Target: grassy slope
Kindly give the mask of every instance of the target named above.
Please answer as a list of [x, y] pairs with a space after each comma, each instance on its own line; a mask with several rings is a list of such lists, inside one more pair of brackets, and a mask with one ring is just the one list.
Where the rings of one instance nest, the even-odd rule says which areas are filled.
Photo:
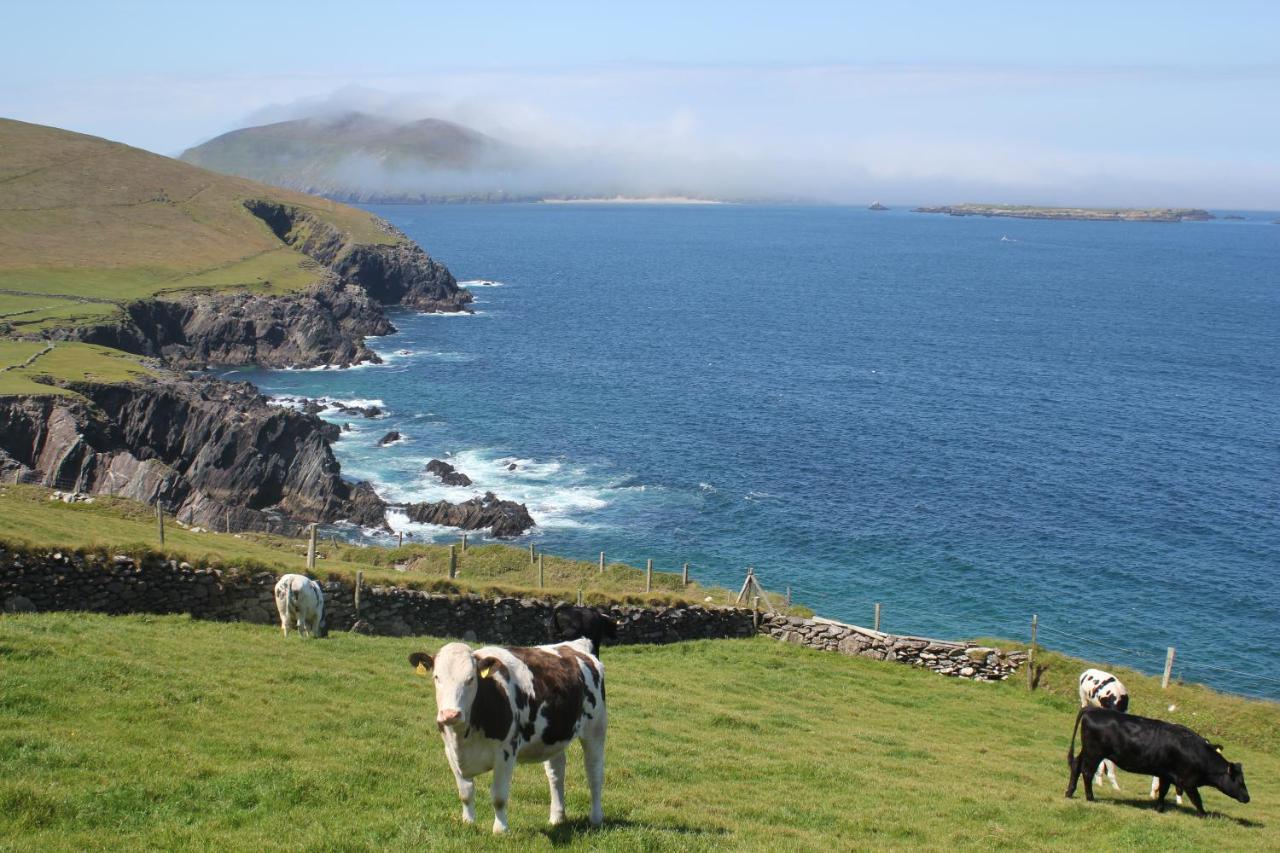
[[98, 319], [116, 312], [118, 303], [168, 292], [239, 287], [265, 292], [282, 292], [304, 287], [317, 279], [318, 269], [309, 259], [282, 244], [241, 202], [250, 198], [268, 198], [306, 208], [362, 242], [385, 243], [396, 239], [377, 228], [370, 214], [343, 205], [218, 174], [118, 143], [48, 127], [0, 119], [0, 316], [18, 332], [35, 332], [52, 326]]
[[[544, 588], [538, 589], [536, 568], [530, 563], [527, 550], [499, 544], [473, 546], [459, 556], [460, 578], [448, 580], [449, 549], [447, 545], [409, 545], [396, 549], [336, 545], [321, 540], [318, 550], [318, 574], [352, 578], [357, 570], [364, 570], [367, 583], [395, 583], [441, 591], [548, 596], [572, 601], [581, 587], [588, 602], [610, 601], [667, 603], [683, 600], [701, 601], [710, 595], [717, 604], [726, 602], [726, 590], [693, 584], [683, 591], [678, 573], [654, 572], [654, 593], [644, 593], [644, 571], [621, 564], [609, 564], [601, 575], [597, 564], [544, 555]], [[158, 549], [153, 507], [126, 500], [99, 496], [92, 504], [49, 501], [50, 490], [39, 487], [0, 485], [0, 541], [30, 546], [116, 553], [143, 553]], [[200, 565], [231, 566], [268, 569], [277, 572], [305, 570], [305, 540], [258, 534], [193, 533], [171, 521], [166, 528], [166, 556]]]
[[[1075, 710], [1071, 699], [1018, 688], [953, 680], [901, 666], [804, 650], [764, 639], [607, 649], [610, 732], [603, 832], [584, 826], [587, 802], [578, 746], [571, 747], [568, 787], [569, 826], [546, 828], [547, 792], [540, 767], [518, 769], [511, 806], [512, 839], [494, 842], [487, 831], [493, 812], [481, 794], [476, 828], [461, 826], [452, 782], [433, 723], [434, 705], [427, 682], [414, 676], [404, 656], [433, 642], [339, 634], [325, 641], [283, 641], [272, 628], [163, 618], [50, 614], [0, 619], [0, 849], [156, 848], [305, 849], [542, 849], [669, 850], [732, 849], [1252, 849], [1275, 848], [1280, 811], [1280, 756], [1274, 705], [1265, 744], [1245, 747], [1230, 731], [1217, 733], [1246, 768], [1254, 801], [1246, 806], [1207, 790], [1211, 818], [1201, 821], [1184, 808], [1157, 815], [1146, 800], [1147, 779], [1121, 773], [1122, 794], [1102, 792], [1098, 803], [1064, 800], [1065, 754]], [[1208, 696], [1206, 700], [1230, 705], [1244, 700]]]
[[76, 396], [74, 391], [42, 382], [43, 378], [52, 377], [71, 382], [125, 382], [152, 373], [136, 357], [109, 348], [87, 344], [61, 342], [54, 345], [52, 349], [39, 355], [29, 366], [25, 364], [29, 357], [41, 352], [48, 344], [36, 341], [17, 341], [0, 339], [0, 367], [15, 365], [13, 369], [0, 372], [0, 395], [49, 395]]

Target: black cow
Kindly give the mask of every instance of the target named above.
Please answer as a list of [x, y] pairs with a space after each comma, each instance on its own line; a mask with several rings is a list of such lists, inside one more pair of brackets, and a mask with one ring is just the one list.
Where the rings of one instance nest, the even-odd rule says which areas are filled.
[[583, 607], [562, 607], [554, 613], [551, 623], [551, 640], [556, 641], [569, 641], [584, 637], [591, 641], [591, 653], [598, 657], [603, 639], [617, 639], [617, 626], [615, 622], [595, 609]]
[[[1169, 785], [1174, 784], [1188, 795], [1200, 815], [1206, 814], [1197, 788], [1208, 785], [1243, 803], [1249, 803], [1249, 797], [1241, 764], [1226, 761], [1220, 748], [1184, 726], [1107, 709], [1088, 707], [1078, 713], [1067, 758], [1071, 774], [1065, 796], [1073, 797], [1079, 778], [1083, 775], [1086, 799], [1093, 802], [1093, 777], [1100, 762], [1107, 758], [1126, 771], [1152, 775], [1160, 779], [1156, 809], [1162, 812]], [[1081, 737], [1081, 753], [1076, 757], [1074, 751], [1077, 728]]]

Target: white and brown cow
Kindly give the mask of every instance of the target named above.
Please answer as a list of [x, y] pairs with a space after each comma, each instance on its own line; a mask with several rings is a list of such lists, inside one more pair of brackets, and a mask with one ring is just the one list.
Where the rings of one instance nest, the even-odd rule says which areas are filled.
[[475, 822], [474, 777], [493, 770], [492, 797], [495, 813], [493, 832], [507, 831], [507, 808], [512, 776], [517, 763], [543, 762], [550, 786], [550, 822], [554, 825], [564, 821], [564, 782], [567, 746], [577, 737], [581, 742], [592, 803], [589, 822], [596, 827], [604, 821], [601, 803], [607, 721], [603, 667], [585, 639], [530, 648], [485, 647], [475, 650], [463, 643], [448, 643], [434, 656], [417, 651], [408, 658], [419, 674], [433, 676], [437, 708], [436, 723], [444, 742], [446, 757], [455, 777], [466, 823]]
[[[1123, 712], [1127, 711], [1129, 703], [1128, 689], [1113, 675], [1100, 669], [1090, 668], [1081, 673], [1079, 680], [1079, 698], [1081, 707], [1096, 707]], [[1120, 791], [1116, 774], [1115, 764], [1109, 760], [1104, 760], [1098, 765], [1097, 774], [1093, 780], [1095, 784], [1100, 784], [1104, 775], [1108, 778], [1115, 791]]]
[[288, 636], [290, 624], [295, 624], [300, 635], [316, 637], [321, 636], [324, 613], [324, 597], [323, 590], [317, 582], [303, 575], [291, 573], [280, 577], [275, 586], [274, 594], [284, 637]]

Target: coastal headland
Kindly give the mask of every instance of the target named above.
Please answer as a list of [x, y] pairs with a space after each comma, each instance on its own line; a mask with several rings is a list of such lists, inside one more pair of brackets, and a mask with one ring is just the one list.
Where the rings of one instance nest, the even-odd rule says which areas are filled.
[[[216, 173], [106, 140], [24, 122], [0, 120], [0, 480], [43, 484], [89, 494], [109, 494], [162, 505], [189, 524], [221, 529], [293, 531], [306, 524], [345, 521], [364, 527], [385, 527], [386, 505], [369, 484], [345, 481], [330, 446], [340, 429], [313, 415], [273, 405], [251, 385], [214, 379], [205, 370], [247, 365], [275, 368], [345, 367], [379, 360], [363, 338], [395, 331], [385, 309], [395, 306], [422, 312], [468, 312], [471, 296], [444, 267], [389, 223], [353, 207]], [[503, 535], [522, 532], [527, 515], [496, 501], [491, 515], [504, 518]]]

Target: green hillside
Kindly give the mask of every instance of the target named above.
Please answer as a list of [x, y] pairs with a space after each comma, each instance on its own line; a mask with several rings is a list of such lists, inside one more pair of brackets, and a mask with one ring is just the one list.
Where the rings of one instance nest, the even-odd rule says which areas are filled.
[[407, 123], [356, 112], [293, 120], [231, 131], [182, 153], [181, 159], [199, 166], [284, 187], [345, 196], [390, 193], [411, 189], [430, 173], [495, 167], [514, 162], [513, 149], [490, 137], [454, 123], [430, 118]]
[[114, 315], [121, 303], [162, 294], [205, 289], [247, 288], [265, 293], [303, 289], [322, 274], [316, 263], [288, 246], [242, 204], [247, 199], [271, 199], [305, 209], [362, 243], [392, 243], [399, 240], [378, 228], [374, 217], [357, 209], [215, 173], [121, 144], [54, 128], [0, 118], [0, 322], [13, 334], [34, 334], [56, 326], [72, 326]]
[[[486, 776], [478, 787], [478, 826], [464, 827], [434, 720], [432, 691], [404, 662], [408, 652], [438, 646], [440, 641], [337, 634], [321, 641], [283, 640], [272, 627], [190, 621], [184, 617], [0, 616], [0, 849], [465, 850], [489, 849], [694, 850], [1275, 849], [1280, 812], [1280, 753], [1276, 707], [1202, 692], [1188, 701], [1264, 708], [1266, 717], [1247, 715], [1211, 731], [1243, 765], [1254, 801], [1245, 806], [1206, 788], [1207, 820], [1182, 807], [1157, 815], [1146, 796], [1150, 779], [1122, 773], [1119, 795], [1106, 788], [1095, 803], [1065, 799], [1066, 750], [1076, 709], [1072, 697], [1026, 692], [1021, 683], [986, 684], [950, 679], [907, 667], [807, 650], [765, 639], [606, 648], [610, 718], [603, 830], [589, 830], [580, 747], [570, 748], [567, 826], [548, 828], [545, 774], [538, 765], [518, 768], [511, 798], [511, 838], [492, 839]], [[1129, 684], [1138, 703], [1154, 690], [1151, 678]], [[1236, 726], [1260, 726], [1258, 746], [1245, 744]]]

